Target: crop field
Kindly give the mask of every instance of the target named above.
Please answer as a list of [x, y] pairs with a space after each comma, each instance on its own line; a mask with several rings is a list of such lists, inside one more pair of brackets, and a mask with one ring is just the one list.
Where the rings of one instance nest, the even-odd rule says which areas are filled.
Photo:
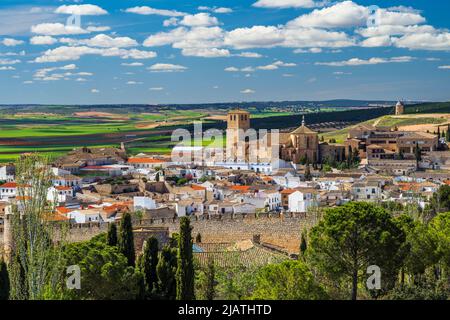
[[14, 114], [4, 113], [0, 115], [0, 162], [11, 162], [18, 158], [22, 153], [31, 152], [40, 152], [56, 157], [75, 148], [84, 146], [95, 147], [119, 146], [121, 142], [125, 142], [131, 153], [148, 152], [164, 153], [169, 152], [171, 147], [174, 143], [170, 141], [171, 127], [175, 126], [180, 127], [188, 124], [195, 120], [199, 120], [207, 115], [203, 113], [190, 111], [171, 111], [157, 114], [140, 113], [136, 114], [117, 114], [102, 112], [76, 112], [71, 115], [48, 113], [18, 113]]

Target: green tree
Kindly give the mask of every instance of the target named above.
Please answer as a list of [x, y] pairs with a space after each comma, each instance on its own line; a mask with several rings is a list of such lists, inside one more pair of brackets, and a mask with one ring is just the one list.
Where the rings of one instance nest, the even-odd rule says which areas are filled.
[[9, 299], [10, 291], [10, 282], [9, 275], [6, 263], [2, 258], [0, 261], [0, 300], [7, 300]]
[[188, 217], [182, 217], [180, 220], [180, 230], [178, 248], [178, 264], [176, 277], [177, 281], [177, 300], [195, 300], [194, 289], [194, 275], [193, 252], [192, 248], [193, 244], [191, 235], [192, 229], [190, 225], [190, 221]]
[[302, 257], [303, 258], [306, 252], [307, 248], [307, 243], [306, 236], [307, 232], [305, 228], [301, 234], [300, 249], [300, 257]]
[[117, 246], [118, 242], [117, 231], [117, 227], [115, 223], [110, 223], [112, 224], [109, 224], [107, 236], [107, 241], [108, 245], [113, 246]]
[[135, 265], [135, 256], [134, 241], [132, 225], [131, 216], [129, 213], [125, 213], [122, 218], [120, 226], [120, 231], [119, 240], [118, 244], [119, 250], [126, 258], [127, 256], [128, 265], [133, 266]]
[[208, 265], [206, 275], [206, 281], [207, 279], [206, 285], [206, 289], [205, 296], [207, 300], [214, 300], [215, 296], [215, 288], [216, 284], [215, 273], [215, 264], [213, 259], [209, 259], [208, 261]]
[[157, 284], [158, 280], [157, 275], [158, 253], [158, 241], [155, 237], [151, 237], [146, 241], [144, 243], [142, 256], [140, 260], [140, 265], [141, 271], [144, 276], [144, 280], [147, 296], [151, 296], [157, 289]]
[[158, 279], [158, 292], [163, 299], [170, 300], [174, 300], [176, 297], [176, 281], [177, 259], [177, 250], [168, 246], [165, 246], [160, 253], [158, 262], [156, 270]]
[[117, 247], [110, 246], [103, 242], [90, 240], [85, 242], [73, 243], [65, 247], [64, 254], [68, 265], [79, 265], [81, 273], [81, 290], [70, 290], [73, 299], [117, 300], [128, 299], [135, 299], [139, 297], [139, 285], [142, 280], [143, 275], [133, 267], [129, 266], [127, 257], [120, 253]]
[[324, 289], [318, 284], [313, 275], [304, 263], [297, 261], [286, 261], [279, 264], [273, 264], [265, 266], [256, 276], [256, 286], [251, 298], [258, 300], [320, 300], [327, 299], [327, 295]]
[[200, 233], [197, 233], [196, 238], [196, 243], [201, 243], [202, 241], [202, 237]]
[[11, 299], [35, 300], [44, 299], [47, 291], [57, 289], [63, 268], [62, 252], [61, 248], [66, 242], [65, 236], [67, 231], [67, 224], [61, 222], [57, 224], [52, 221], [54, 208], [51, 201], [47, 201], [48, 188], [52, 185], [53, 172], [50, 170], [49, 159], [33, 154], [20, 159], [16, 164], [17, 198], [21, 200], [12, 204], [11, 226], [12, 240], [14, 245], [13, 260], [10, 266]]
[[406, 237], [404, 232], [383, 208], [367, 203], [357, 202], [347, 204], [340, 207], [327, 210], [323, 220], [311, 230], [308, 252], [308, 257], [313, 266], [333, 281], [337, 281], [344, 285], [350, 282], [351, 296], [353, 300], [357, 299], [358, 293], [358, 284], [366, 274], [367, 266], [376, 265], [381, 268], [383, 276], [383, 286], [392, 285], [392, 278], [397, 275], [402, 262], [401, 258], [402, 248]]
[[449, 287], [450, 285], [450, 211], [445, 213], [441, 213], [432, 220], [429, 225], [429, 229], [430, 235], [433, 241], [436, 245], [436, 252], [438, 261], [438, 265], [435, 273], [438, 279], [447, 279]]

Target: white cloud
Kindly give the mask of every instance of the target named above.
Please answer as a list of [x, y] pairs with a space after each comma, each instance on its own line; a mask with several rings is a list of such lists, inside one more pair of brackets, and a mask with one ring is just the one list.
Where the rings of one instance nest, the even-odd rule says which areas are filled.
[[413, 33], [432, 33], [437, 32], [435, 28], [429, 25], [412, 25], [408, 26], [396, 25], [379, 25], [381, 26], [370, 27], [361, 29], [357, 29], [356, 32], [357, 33], [364, 37], [372, 37], [390, 35], [401, 35]]
[[151, 91], [160, 91], [164, 90], [164, 87], [152, 87], [148, 89]]
[[124, 63], [120, 64], [123, 66], [136, 67], [138, 67], [143, 66], [144, 64], [140, 62], [134, 62], [130, 63]]
[[437, 67], [440, 69], [450, 69], [450, 65], [444, 65], [442, 66]]
[[14, 67], [10, 66], [2, 66], [1, 68], [0, 66], [0, 71], [11, 71], [16, 70]]
[[399, 38], [393, 39], [394, 45], [400, 48], [407, 48], [413, 50], [427, 50], [442, 51], [446, 51], [450, 50], [450, 32], [442, 32], [440, 33], [421, 33], [407, 34]]
[[17, 59], [11, 60], [13, 59], [0, 59], [0, 65], [12, 65], [20, 63], [21, 61]]
[[33, 84], [33, 81], [29, 80], [25, 81], [23, 81], [23, 84]]
[[92, 88], [91, 93], [98, 93], [101, 92], [97, 89], [93, 89]]
[[25, 42], [21, 40], [17, 40], [12, 38], [4, 38], [1, 42], [2, 44], [6, 46], [11, 47], [23, 44]]
[[361, 26], [367, 24], [367, 20], [369, 15], [369, 10], [365, 7], [357, 4], [351, 1], [343, 1], [332, 6], [321, 9], [317, 9], [307, 14], [302, 15], [288, 23], [288, 26], [293, 27], [312, 27], [325, 28], [344, 27]]
[[187, 67], [181, 65], [169, 64], [162, 63], [158, 63], [146, 68], [152, 72], [182, 72], [188, 69]]
[[267, 71], [276, 70], [280, 68], [278, 67], [293, 67], [298, 66], [294, 63], [286, 63], [282, 61], [277, 61], [273, 63], [268, 65], [262, 66], [257, 67], [258, 70], [263, 70]]
[[111, 57], [115, 56], [120, 57], [123, 59], [148, 59], [156, 57], [157, 55], [154, 51], [143, 51], [135, 49], [107, 48], [94, 48], [86, 46], [80, 46], [72, 47], [66, 46], [62, 46], [54, 49], [48, 50], [41, 56], [35, 59], [34, 62], [41, 63], [49, 62], [68, 61], [72, 61], [80, 59], [83, 55], [98, 55], [106, 57]]
[[239, 91], [243, 94], [251, 94], [255, 93], [255, 91], [251, 89], [243, 89], [245, 90]]
[[100, 7], [96, 5], [88, 4], [83, 4], [81, 5], [63, 5], [59, 7], [55, 10], [55, 13], [61, 14], [80, 15], [103, 15], [108, 14], [108, 12]]
[[128, 37], [118, 37], [114, 38], [109, 36], [105, 34], [99, 34], [94, 37], [89, 39], [78, 39], [64, 38], [60, 39], [60, 42], [72, 45], [85, 45], [95, 47], [110, 48], [114, 47], [116, 48], [120, 48], [138, 46], [138, 42], [135, 40]]
[[139, 85], [143, 83], [141, 82], [133, 81], [129, 81], [128, 80], [127, 85]]
[[224, 69], [224, 71], [229, 72], [239, 72], [240, 70], [239, 68], [233, 67], [228, 67]]
[[72, 35], [85, 34], [90, 32], [77, 26], [65, 25], [61, 23], [44, 23], [40, 24], [31, 26], [31, 32], [36, 34], [53, 36], [62, 35]]
[[34, 37], [30, 38], [30, 44], [35, 45], [50, 45], [54, 44], [59, 41], [57, 39], [50, 36], [32, 36]]
[[143, 15], [158, 15], [172, 17], [180, 17], [186, 15], [186, 13], [181, 12], [173, 10], [171, 10], [157, 9], [146, 6], [142, 6], [138, 7], [135, 7], [126, 9], [125, 12], [138, 14]]
[[362, 41], [360, 44], [363, 47], [380, 47], [389, 46], [393, 43], [392, 42], [390, 37], [386, 35], [387, 36], [377, 36], [368, 38]]
[[235, 56], [236, 56], [248, 58], [262, 58], [263, 56], [261, 54], [253, 52], [241, 52], [243, 53], [235, 54]]
[[314, 0], [260, 0], [253, 4], [254, 7], [269, 8], [311, 8], [316, 6], [319, 4], [316, 4]]
[[203, 57], [206, 58], [227, 57], [231, 55], [229, 50], [225, 49], [211, 48], [200, 48], [195, 47], [191, 48], [183, 48], [181, 53], [185, 56]]
[[231, 13], [233, 12], [233, 9], [225, 7], [212, 7], [204, 6], [200, 6], [199, 5], [198, 10], [203, 11], [210, 11], [214, 13], [222, 14]]
[[163, 21], [163, 26], [168, 27], [173, 26], [177, 26], [179, 22], [178, 18], [174, 17], [172, 17]]
[[111, 30], [112, 29], [108, 26], [89, 26], [85, 29], [91, 32], [103, 32]]
[[181, 25], [192, 27], [204, 27], [215, 26], [219, 24], [219, 22], [217, 18], [212, 16], [208, 13], [197, 13], [199, 14], [192, 15], [188, 15], [184, 16], [182, 20], [180, 22]]
[[226, 34], [224, 41], [226, 45], [231, 46], [237, 49], [242, 49], [262, 47], [272, 47], [283, 44], [285, 37], [282, 30], [274, 26], [254, 26], [250, 28], [238, 28], [231, 31]]
[[353, 66], [372, 65], [392, 63], [403, 63], [410, 62], [414, 60], [414, 58], [409, 56], [400, 56], [402, 57], [383, 58], [379, 58], [375, 57], [367, 60], [357, 58], [353, 58], [345, 61], [329, 62], [316, 62], [315, 65], [320, 65], [336, 67]]
[[[369, 8], [364, 6], [359, 5], [351, 1], [343, 1], [329, 7], [314, 10], [310, 13], [302, 15], [288, 23], [288, 27], [304, 27], [327, 28], [338, 28], [366, 26], [372, 17]], [[374, 23], [379, 26], [382, 25], [413, 25], [422, 23], [427, 20], [418, 13], [397, 11], [385, 9], [378, 9], [373, 18]]]

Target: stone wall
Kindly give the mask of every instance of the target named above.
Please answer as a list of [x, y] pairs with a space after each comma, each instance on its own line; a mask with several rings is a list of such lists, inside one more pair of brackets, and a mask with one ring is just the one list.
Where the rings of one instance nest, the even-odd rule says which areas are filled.
[[[250, 215], [229, 215], [225, 216], [218, 216], [208, 219], [204, 217], [191, 217], [193, 230], [192, 235], [195, 240], [197, 233], [201, 233], [202, 241], [206, 243], [210, 242], [215, 243], [231, 242], [252, 239], [254, 235], [260, 235], [261, 242], [272, 244], [283, 248], [290, 253], [298, 253], [301, 231], [305, 228], [309, 229], [315, 222], [314, 218], [309, 218], [304, 215], [290, 216], [277, 216], [264, 215], [257, 217]], [[91, 223], [87, 224], [73, 225], [68, 235], [69, 242], [85, 241], [102, 232], [106, 232], [108, 227], [108, 223]], [[149, 220], [143, 220], [133, 225], [137, 228], [154, 227], [168, 228], [170, 234], [179, 231], [179, 219], [151, 219]], [[0, 233], [0, 245], [4, 235]]]

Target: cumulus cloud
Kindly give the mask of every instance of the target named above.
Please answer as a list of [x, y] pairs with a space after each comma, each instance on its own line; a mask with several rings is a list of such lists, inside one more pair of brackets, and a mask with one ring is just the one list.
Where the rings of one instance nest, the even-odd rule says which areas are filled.
[[245, 89], [241, 91], [239, 91], [243, 94], [251, 94], [255, 93], [255, 90], [249, 89]]
[[120, 57], [123, 59], [148, 59], [156, 57], [158, 55], [152, 51], [143, 51], [135, 49], [109, 48], [94, 48], [86, 46], [77, 46], [73, 47], [67, 46], [62, 46], [54, 49], [48, 50], [41, 56], [35, 59], [34, 62], [39, 63], [51, 62], [68, 61], [72, 61], [79, 60], [82, 56], [87, 55], [98, 55], [106, 57], [114, 57], [112, 56]]
[[235, 56], [247, 58], [262, 58], [263, 56], [261, 54], [253, 52], [242, 52], [238, 54], [235, 54]]
[[184, 16], [187, 14], [182, 12], [171, 10], [157, 9], [146, 6], [139, 6], [137, 7], [129, 8], [125, 10], [125, 12], [138, 14], [143, 15], [158, 15], [170, 17], [179, 17]]
[[138, 46], [138, 42], [135, 40], [128, 37], [118, 37], [114, 38], [109, 36], [105, 34], [99, 34], [94, 37], [89, 39], [78, 39], [64, 38], [60, 39], [60, 43], [65, 43], [71, 45], [85, 45], [95, 47], [112, 48], [110, 47], [122, 48], [129, 47]]
[[311, 8], [320, 5], [313, 0], [260, 0], [253, 4], [254, 7], [269, 8]]
[[89, 33], [89, 31], [77, 26], [67, 25], [60, 23], [44, 23], [40, 24], [31, 26], [31, 32], [36, 34], [52, 36], [65, 35], [74, 35], [85, 34]]
[[355, 66], [372, 65], [392, 63], [403, 63], [410, 62], [414, 60], [414, 58], [410, 56], [399, 56], [401, 57], [384, 58], [380, 58], [376, 57], [372, 58], [366, 60], [358, 58], [354, 58], [347, 60], [343, 61], [331, 62], [317, 62], [314, 64], [319, 65], [330, 66], [334, 67]]
[[446, 69], [446, 70], [450, 69], [450, 65], [444, 65], [442, 66], [437, 67], [440, 69]]
[[1, 68], [0, 66], [0, 71], [12, 71], [16, 70], [14, 67], [10, 66], [2, 66]]
[[152, 72], [182, 72], [188, 69], [187, 67], [180, 65], [172, 64], [158, 63], [146, 68]]
[[80, 15], [94, 15], [92, 16], [103, 15], [108, 14], [108, 12], [100, 7], [96, 5], [88, 4], [83, 4], [81, 5], [63, 5], [59, 7], [55, 10], [55, 13], [61, 14]]
[[180, 23], [182, 25], [190, 27], [204, 27], [215, 26], [219, 24], [219, 22], [217, 18], [212, 16], [208, 13], [197, 13], [199, 14], [192, 15], [188, 15], [184, 16]]
[[400, 48], [405, 48], [413, 50], [425, 50], [442, 51], [446, 51], [450, 50], [450, 32], [442, 32], [440, 33], [421, 33], [407, 34], [399, 38], [393, 39], [394, 45]]
[[366, 39], [361, 42], [361, 46], [364, 47], [377, 47], [390, 46], [392, 43], [391, 38], [388, 36], [374, 36], [376, 37], [371, 37]]
[[97, 89], [91, 89], [91, 93], [95, 93], [93, 94], [98, 93], [101, 92]]
[[59, 41], [55, 38], [50, 36], [32, 36], [34, 37], [30, 38], [30, 44], [35, 45], [50, 45], [54, 44]]
[[1, 42], [2, 44], [6, 46], [11, 47], [23, 44], [24, 42], [24, 41], [11, 38], [4, 38]]

